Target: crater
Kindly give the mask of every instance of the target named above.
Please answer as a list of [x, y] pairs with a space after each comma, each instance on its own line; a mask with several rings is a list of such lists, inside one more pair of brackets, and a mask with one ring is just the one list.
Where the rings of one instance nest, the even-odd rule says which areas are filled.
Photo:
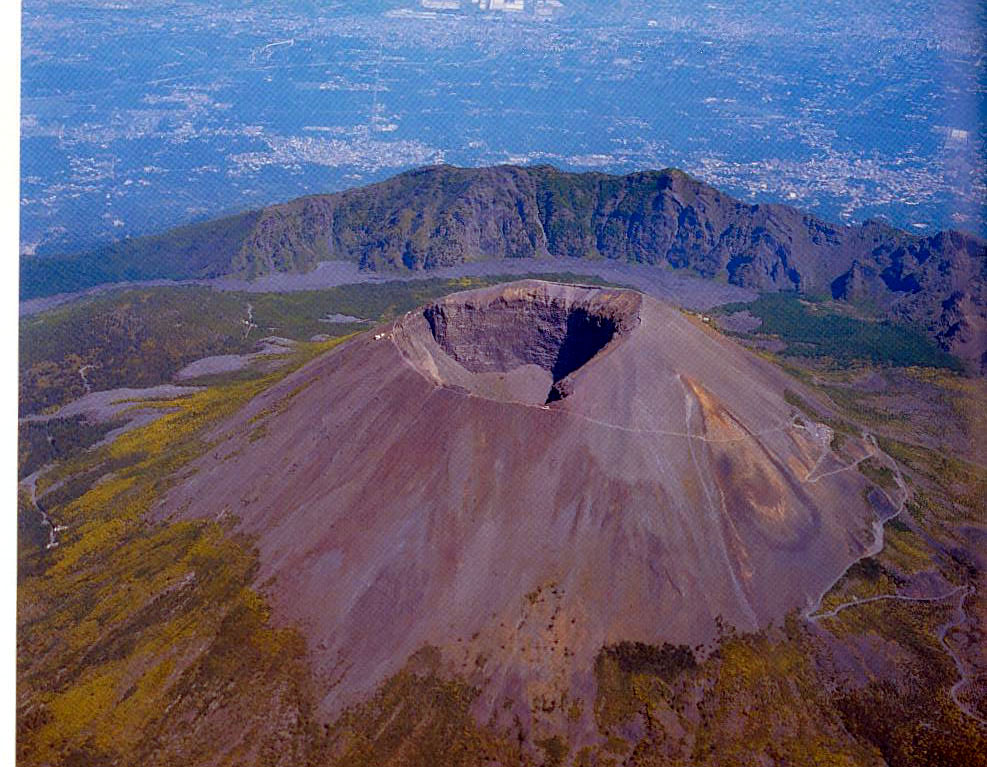
[[[423, 314], [434, 340], [443, 351], [469, 372], [487, 379], [498, 376], [512, 379], [514, 390], [525, 389], [530, 393], [523, 399], [536, 399], [546, 404], [563, 398], [569, 392], [570, 376], [598, 356], [630, 327], [637, 314], [636, 294], [595, 288], [535, 283], [491, 292], [484, 291], [467, 299], [457, 296], [448, 297], [425, 308]], [[530, 396], [540, 386], [541, 396]]]

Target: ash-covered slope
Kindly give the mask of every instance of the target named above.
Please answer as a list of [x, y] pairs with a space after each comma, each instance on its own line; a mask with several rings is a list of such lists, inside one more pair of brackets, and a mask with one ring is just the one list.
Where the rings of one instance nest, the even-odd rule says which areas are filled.
[[[158, 516], [229, 517], [257, 543], [261, 562], [256, 582], [266, 585], [278, 618], [301, 626], [324, 684], [327, 714], [365, 696], [427, 644], [484, 692], [475, 706], [476, 715], [530, 717], [535, 700], [593, 700], [592, 662], [602, 645], [622, 640], [700, 644], [714, 637], [717, 616], [740, 629], [754, 629], [814, 601], [875, 540], [874, 522], [888, 501], [829, 451], [830, 433], [786, 404], [784, 392], [799, 385], [765, 362], [671, 308], [634, 292], [527, 281], [449, 297], [357, 339], [315, 361], [251, 403], [218, 437], [217, 447], [195, 465], [157, 509]], [[574, 725], [559, 708], [556, 715], [577, 741], [593, 728], [591, 704]], [[844, 459], [867, 454], [864, 442], [844, 445]]]

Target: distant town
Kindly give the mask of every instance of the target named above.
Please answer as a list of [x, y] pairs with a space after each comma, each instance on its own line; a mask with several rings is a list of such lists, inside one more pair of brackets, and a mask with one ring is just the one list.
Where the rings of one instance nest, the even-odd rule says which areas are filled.
[[977, 25], [944, 13], [931, 24], [918, 6], [895, 14], [835, 15], [813, 4], [790, 4], [767, 15], [742, 5], [686, 2], [612, 4], [605, 15], [589, 0], [397, 0], [385, 3], [334, 3], [240, 6], [222, 11], [201, 0], [185, 0], [179, 15], [156, 3], [136, 10], [120, 0], [97, 0], [77, 9], [54, 0], [33, 0], [24, 10], [21, 216], [22, 254], [62, 252], [296, 197], [377, 181], [411, 167], [443, 162], [463, 166], [546, 163], [569, 169], [621, 173], [675, 166], [750, 202], [786, 202], [831, 220], [852, 223], [876, 217], [918, 233], [954, 227], [987, 234], [982, 202], [987, 192], [987, 147], [977, 121], [985, 95], [977, 80], [982, 43]]
[[421, 7], [429, 10], [440, 11], [463, 11], [491, 12], [526, 13], [537, 16], [550, 16], [564, 5], [558, 0], [421, 0]]

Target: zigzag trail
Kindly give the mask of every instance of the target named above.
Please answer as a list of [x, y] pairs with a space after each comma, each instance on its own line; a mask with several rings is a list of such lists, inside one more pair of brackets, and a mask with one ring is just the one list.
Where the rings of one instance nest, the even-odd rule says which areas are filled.
[[[813, 467], [803, 480], [805, 482], [815, 484], [821, 479], [855, 469], [863, 462], [879, 454], [880, 451], [872, 434], [865, 433], [864, 438], [868, 448], [868, 454], [848, 464], [844, 464], [841, 468], [826, 472], [817, 476], [813, 476], [827, 457], [834, 454], [828, 444]], [[907, 494], [907, 489], [900, 484], [898, 488]], [[890, 519], [901, 511], [904, 505], [900, 505], [898, 510]], [[897, 463], [895, 467], [897, 472]]]
[[[854, 562], [833, 583], [820, 597], [815, 604], [803, 612], [803, 618], [814, 624], [821, 620], [833, 618], [846, 609], [880, 601], [894, 601], [928, 603], [948, 600], [957, 594], [963, 593], [952, 619], [938, 629], [937, 638], [956, 666], [959, 678], [949, 691], [950, 698], [961, 712], [983, 725], [987, 725], [987, 720], [960, 699], [959, 693], [970, 680], [970, 673], [956, 651], [947, 643], [947, 635], [956, 627], [966, 622], [965, 600], [976, 591], [973, 586], [958, 586], [941, 595], [921, 596], [910, 596], [899, 594], [883, 594], [847, 602], [825, 612], [818, 612], [824, 597], [843, 578]], [[905, 483], [898, 463], [878, 448], [874, 436], [866, 432], [865, 438], [874, 450], [869, 454], [840, 469], [807, 480], [813, 482], [830, 475], [857, 467], [863, 461], [880, 453], [892, 464], [896, 483], [902, 495], [895, 512], [877, 524], [874, 544], [856, 562], [878, 555], [884, 549], [884, 524], [900, 515], [910, 497], [910, 491]]]
[[969, 706], [962, 702], [959, 697], [959, 692], [970, 680], [970, 674], [959, 656], [946, 641], [946, 637], [952, 629], [966, 622], [965, 601], [976, 590], [971, 586], [967, 586], [952, 619], [941, 627], [938, 632], [939, 641], [953, 660], [959, 673], [959, 678], [950, 689], [949, 694], [954, 703], [963, 713], [977, 721], [982, 725], [987, 726], [987, 720]]
[[933, 602], [946, 600], [960, 592], [969, 593], [969, 587], [959, 586], [939, 596], [911, 596], [895, 594], [884, 594], [851, 601], [842, 604], [832, 610], [812, 615], [811, 619], [815, 621], [834, 617], [846, 609], [883, 600], [893, 600], [915, 602]]
[[[813, 625], [828, 619], [837, 619], [840, 613], [854, 606], [885, 601], [931, 603], [951, 600], [962, 594], [952, 619], [938, 629], [938, 639], [953, 661], [960, 677], [950, 690], [950, 697], [963, 713], [982, 724], [987, 724], [982, 716], [961, 701], [959, 694], [970, 680], [970, 673], [959, 654], [948, 644], [947, 637], [958, 626], [966, 622], [965, 601], [974, 591], [974, 586], [959, 586], [940, 594], [910, 596], [896, 593], [882, 594], [846, 602], [828, 610], [822, 610], [823, 600], [845, 577], [850, 568], [862, 560], [880, 554], [885, 547], [884, 524], [900, 516], [912, 495], [898, 463], [881, 449], [874, 435], [867, 432], [862, 433], [864, 454], [853, 460], [845, 459], [834, 453], [832, 446], [833, 431], [824, 425], [800, 423], [798, 415], [780, 420], [759, 432], [718, 438], [695, 432], [691, 418], [695, 404], [688, 392], [684, 392], [686, 401], [685, 431], [640, 428], [637, 421], [624, 425], [559, 407], [517, 401], [504, 403], [546, 413], [547, 417], [573, 419], [602, 428], [630, 434], [686, 439], [689, 447], [688, 456], [696, 471], [705, 503], [711, 511], [723, 503], [722, 494], [705, 473], [699, 453], [702, 443], [737, 443], [769, 434], [795, 429], [807, 430], [815, 443], [824, 446], [811, 468], [800, 480], [804, 485], [813, 485], [846, 472], [857, 471], [864, 462], [873, 458], [892, 468], [897, 492], [886, 492], [892, 512], [873, 521], [873, 540], [802, 612], [802, 617]], [[433, 392], [441, 388], [468, 399], [479, 395], [457, 387], [446, 386], [437, 378], [427, 373], [414, 363], [398, 340], [406, 330], [396, 323], [373, 338], [391, 341], [403, 363], [434, 385]], [[733, 598], [743, 614], [755, 622], [752, 608], [732, 569], [730, 574], [733, 584]], [[725, 548], [725, 541], [719, 540], [715, 544]]]
[[[824, 590], [814, 604], [807, 606], [803, 611], [803, 617], [810, 621], [814, 622], [822, 616], [818, 613], [823, 599], [843, 578], [849, 570], [861, 560], [875, 556], [884, 549], [884, 524], [900, 515], [904, 508], [910, 496], [910, 492], [905, 484], [897, 463], [888, 456], [887, 457], [894, 467], [894, 477], [902, 496], [894, 513], [883, 519], [877, 521], [874, 528], [875, 534], [874, 542], [831, 583], [829, 587]], [[850, 465], [846, 465], [841, 469], [810, 479], [816, 467], [806, 476], [806, 481], [812, 482], [827, 476], [856, 467], [864, 460], [874, 456], [879, 452], [876, 442], [871, 434], [865, 432], [864, 437], [873, 449], [868, 455]], [[828, 448], [820, 460], [828, 454]]]

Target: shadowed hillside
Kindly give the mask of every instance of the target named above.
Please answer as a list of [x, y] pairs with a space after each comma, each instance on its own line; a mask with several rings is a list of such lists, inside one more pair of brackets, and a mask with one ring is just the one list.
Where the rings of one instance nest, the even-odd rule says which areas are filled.
[[334, 194], [307, 197], [234, 217], [178, 229], [160, 235], [121, 242], [84, 256], [27, 258], [23, 261], [22, 297], [27, 298], [127, 279], [202, 278], [230, 274], [252, 277], [268, 273], [307, 271], [325, 259], [353, 261], [366, 271], [424, 270], [479, 260], [531, 258], [601, 259], [666, 266], [760, 290], [789, 290], [870, 305], [926, 329], [942, 347], [982, 366], [987, 358], [987, 252], [981, 239], [954, 231], [919, 237], [874, 221], [853, 228], [832, 224], [784, 205], [747, 205], [677, 170], [651, 171], [618, 177], [599, 173], [565, 173], [548, 166], [525, 168], [506, 166], [471, 169], [437, 166], [405, 173], [380, 183]]

